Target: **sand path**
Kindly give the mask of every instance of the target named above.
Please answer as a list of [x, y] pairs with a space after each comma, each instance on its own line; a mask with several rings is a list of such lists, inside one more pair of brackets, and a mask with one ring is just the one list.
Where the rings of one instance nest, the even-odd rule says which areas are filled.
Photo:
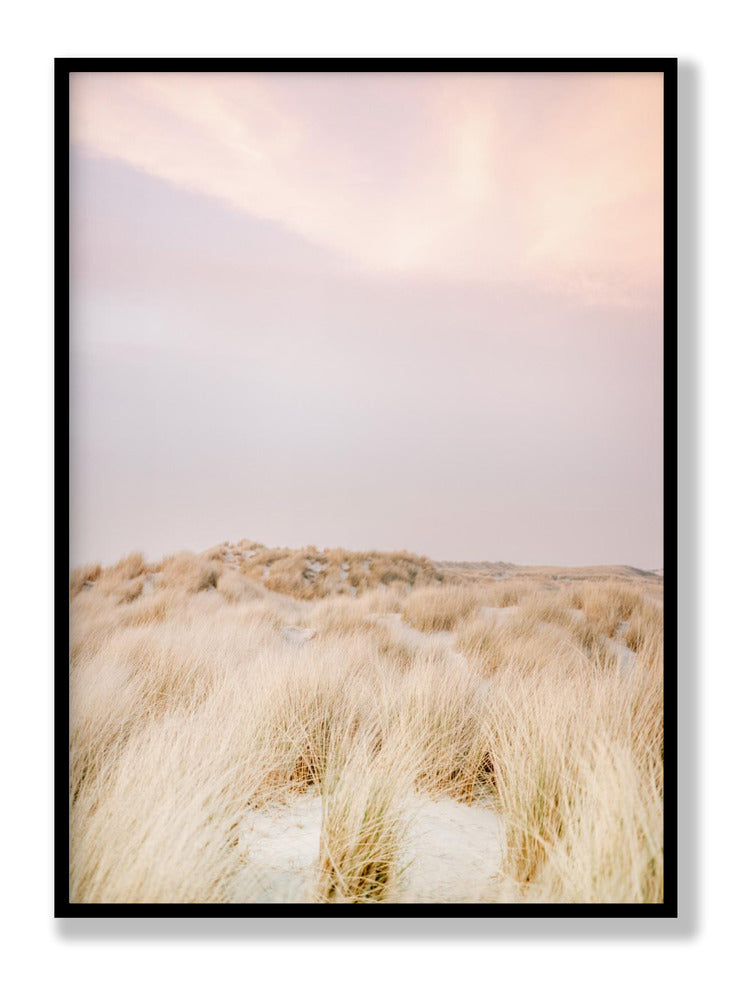
[[[468, 806], [446, 798], [436, 800], [415, 794], [403, 806], [407, 828], [400, 865], [403, 870], [398, 902], [472, 902], [481, 900], [493, 887], [502, 862], [503, 832], [501, 818], [490, 808], [478, 804]], [[230, 885], [230, 902], [308, 902], [315, 880], [319, 854], [322, 807], [321, 796], [313, 792], [294, 796], [285, 804], [275, 804], [251, 811], [240, 826], [238, 846], [245, 866]]]
[[376, 614], [368, 616], [367, 620], [374, 621], [386, 624], [396, 636], [403, 639], [407, 644], [420, 652], [434, 653], [441, 649], [445, 652], [448, 663], [461, 668], [469, 667], [466, 658], [455, 648], [456, 636], [452, 631], [437, 631], [426, 633], [416, 629], [404, 621], [400, 613]]

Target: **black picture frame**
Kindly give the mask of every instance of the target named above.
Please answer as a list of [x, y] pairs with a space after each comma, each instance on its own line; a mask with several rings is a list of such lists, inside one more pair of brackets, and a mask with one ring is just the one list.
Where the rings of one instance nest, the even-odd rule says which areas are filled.
[[[57, 58], [54, 64], [54, 140], [55, 148], [54, 267], [55, 353], [54, 376], [55, 585], [54, 762], [55, 825], [54, 917], [80, 917], [347, 917], [375, 918], [400, 917], [500, 917], [677, 918], [677, 886], [677, 395], [677, 58], [417, 58]], [[664, 648], [666, 665], [664, 685], [664, 900], [658, 904], [542, 904], [516, 903], [482, 904], [384, 904], [378, 907], [333, 909], [325, 904], [264, 903], [260, 904], [82, 904], [69, 901], [69, 813], [68, 780], [69, 715], [69, 521], [70, 499], [69, 450], [70, 369], [69, 358], [69, 77], [76, 72], [276, 72], [509, 73], [516, 72], [663, 73], [663, 152], [664, 156], [663, 215], [664, 485]]]

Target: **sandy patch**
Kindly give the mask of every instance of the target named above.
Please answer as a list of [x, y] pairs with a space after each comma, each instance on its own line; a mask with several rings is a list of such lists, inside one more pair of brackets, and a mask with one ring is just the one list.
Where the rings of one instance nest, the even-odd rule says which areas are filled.
[[501, 607], [482, 606], [480, 610], [483, 617], [487, 619], [500, 623], [504, 622], [515, 614], [519, 609], [519, 605], [511, 605], [513, 606]]
[[[405, 815], [408, 828], [401, 865], [404, 869], [399, 897], [399, 902], [474, 902], [487, 895], [500, 871], [503, 848], [503, 830], [500, 818], [492, 809], [479, 805], [467, 806], [447, 798], [436, 800], [416, 795], [406, 802]], [[239, 830], [238, 848], [244, 860], [244, 869], [233, 881], [230, 888], [231, 902], [308, 902], [315, 878], [319, 854], [322, 802], [317, 792], [293, 797], [288, 804], [274, 805], [251, 811]]]
[[471, 902], [479, 900], [488, 892], [494, 879], [498, 876], [503, 857], [503, 828], [501, 819], [493, 810], [479, 805], [467, 806], [447, 798], [435, 801], [417, 798], [407, 842], [409, 864], [402, 899], [407, 902]]
[[425, 652], [429, 654], [437, 653], [440, 649], [444, 651], [450, 664], [460, 667], [468, 667], [466, 658], [455, 649], [456, 635], [450, 631], [438, 631], [426, 633], [416, 629], [403, 620], [401, 613], [390, 613], [386, 614], [372, 614], [367, 616], [367, 620], [385, 624], [396, 636], [400, 638], [410, 647], [422, 653]]
[[[621, 672], [626, 673], [634, 669], [637, 661], [637, 656], [632, 650], [619, 640], [623, 638], [628, 628], [628, 621], [620, 621], [616, 628], [614, 638], [603, 637], [611, 651], [616, 655]], [[585, 616], [583, 610], [579, 609], [572, 609], [571, 612], [572, 617], [579, 621], [585, 621]]]
[[314, 580], [316, 576], [325, 571], [326, 567], [325, 563], [319, 560], [308, 560], [306, 562], [304, 574], [305, 578], [309, 580]]
[[629, 672], [635, 668], [637, 659], [636, 653], [623, 644], [613, 639], [608, 638], [606, 641], [611, 650], [617, 657], [621, 673], [625, 673]]
[[288, 644], [298, 646], [304, 645], [304, 644], [317, 636], [317, 630], [310, 628], [304, 628], [294, 625], [287, 625], [282, 627], [281, 632], [282, 637]]

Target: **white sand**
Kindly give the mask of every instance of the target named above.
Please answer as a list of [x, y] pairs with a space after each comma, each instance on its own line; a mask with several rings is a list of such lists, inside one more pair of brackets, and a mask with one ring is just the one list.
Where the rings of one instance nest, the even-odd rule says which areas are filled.
[[304, 575], [307, 579], [312, 580], [318, 575], [326, 570], [327, 567], [325, 563], [319, 560], [314, 560], [306, 559]]
[[[447, 798], [436, 800], [415, 794], [406, 804], [408, 831], [400, 864], [404, 867], [399, 902], [472, 902], [482, 899], [493, 885], [502, 861], [503, 839], [501, 820], [493, 810], [479, 805], [467, 806]], [[288, 804], [270, 806], [250, 812], [239, 832], [239, 849], [244, 860], [244, 869], [231, 884], [231, 901], [290, 902], [307, 901], [315, 877], [319, 851], [321, 820], [321, 797], [314, 792], [293, 797]]]
[[484, 617], [495, 622], [501, 623], [516, 613], [519, 609], [519, 605], [511, 605], [513, 606], [501, 607], [482, 606], [481, 612]]
[[608, 646], [617, 656], [621, 673], [626, 673], [634, 669], [637, 661], [637, 654], [625, 645], [613, 639], [607, 639]]
[[313, 639], [317, 634], [317, 630], [310, 628], [303, 628], [293, 625], [282, 626], [281, 633], [284, 640], [291, 645], [300, 646]]
[[408, 646], [422, 652], [432, 653], [442, 649], [445, 653], [449, 663], [459, 667], [468, 667], [466, 658], [455, 649], [456, 637], [452, 631], [436, 631], [428, 633], [421, 632], [404, 621], [400, 613], [389, 613], [368, 615], [367, 620], [383, 623], [389, 627], [395, 635], [404, 640]]

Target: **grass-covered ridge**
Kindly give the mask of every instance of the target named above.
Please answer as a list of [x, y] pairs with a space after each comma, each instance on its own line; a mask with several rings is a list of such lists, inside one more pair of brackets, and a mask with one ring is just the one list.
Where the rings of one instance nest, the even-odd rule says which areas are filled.
[[247, 899], [252, 878], [256, 899], [263, 874], [243, 830], [252, 819], [318, 796], [319, 810], [306, 896], [314, 901], [380, 903], [424, 898], [408, 852], [410, 802], [465, 803], [475, 815], [498, 814], [504, 831], [501, 870], [478, 881], [480, 901], [655, 902], [662, 897], [663, 671], [661, 580], [623, 567], [593, 571], [436, 563], [410, 554], [268, 549], [248, 542], [149, 562], [135, 553], [111, 567], [85, 566], [71, 573], [71, 743], [70, 747], [71, 899], [80, 902], [222, 902]]

